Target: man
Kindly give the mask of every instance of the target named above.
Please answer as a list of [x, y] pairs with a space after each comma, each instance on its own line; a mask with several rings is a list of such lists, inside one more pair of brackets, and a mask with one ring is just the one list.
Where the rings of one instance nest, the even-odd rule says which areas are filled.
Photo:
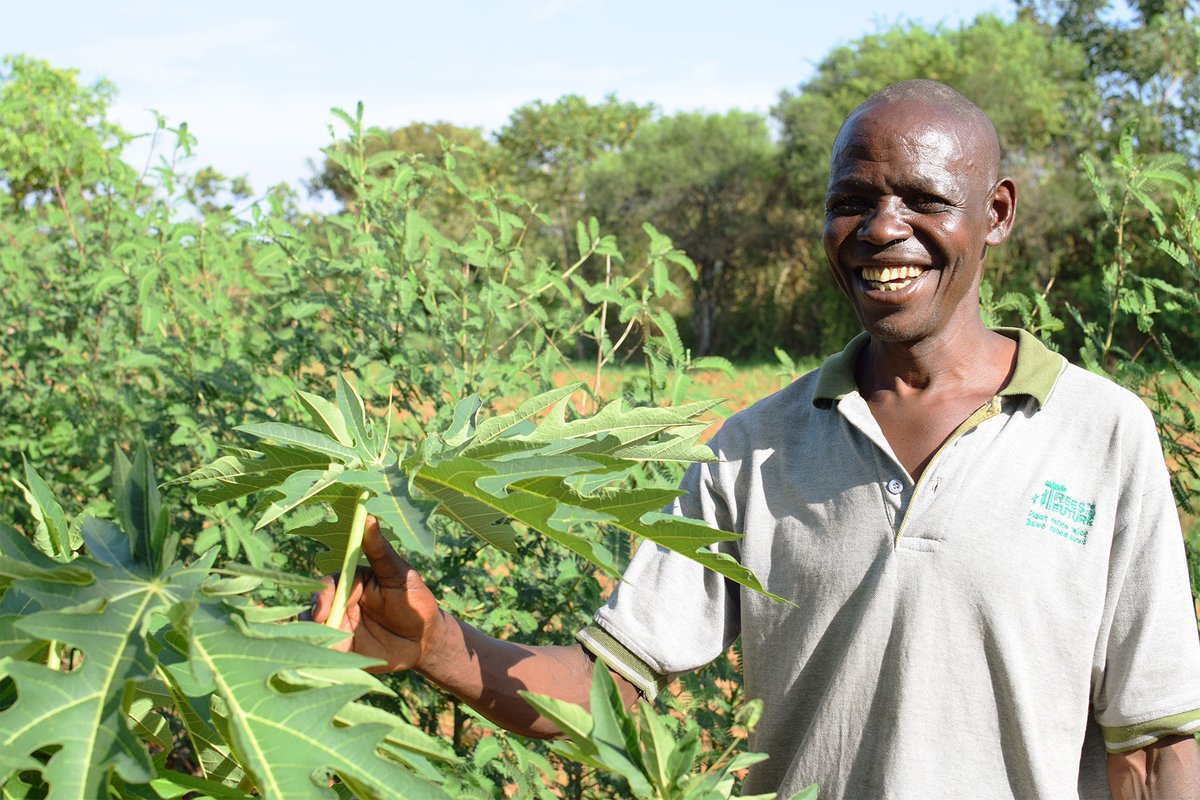
[[[347, 623], [354, 650], [386, 661], [385, 669], [415, 668], [504, 727], [531, 736], [556, 733], [515, 695], [522, 688], [585, 705], [594, 657], [608, 665], [628, 702], [713, 659], [741, 635], [746, 692], [766, 702], [752, 747], [771, 756], [748, 776], [745, 791], [790, 793], [815, 780], [825, 797], [1159, 797], [1200, 798], [1200, 752], [1189, 734], [1200, 728], [1200, 656], [1177, 518], [1151, 416], [1135, 396], [1067, 363], [1023, 332], [987, 330], [979, 321], [978, 294], [985, 251], [1006, 241], [1015, 219], [1016, 187], [999, 173], [1000, 153], [993, 125], [975, 105], [940, 83], [909, 81], [886, 88], [849, 115], [833, 146], [823, 243], [835, 278], [866, 331], [817, 370], [727, 421], [711, 443], [720, 461], [691, 468], [675, 511], [745, 535], [727, 549], [794, 607], [742, 590], [685, 558], [651, 546], [641, 548], [612, 598], [571, 647], [530, 647], [495, 640], [444, 614], [420, 579], [372, 531], [365, 546], [373, 567], [356, 582]], [[314, 617], [325, 617], [330, 591], [319, 597]]]

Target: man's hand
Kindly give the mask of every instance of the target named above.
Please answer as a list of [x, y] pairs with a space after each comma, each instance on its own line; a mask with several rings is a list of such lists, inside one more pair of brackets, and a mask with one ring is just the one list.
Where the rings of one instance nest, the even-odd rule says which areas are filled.
[[1125, 753], [1108, 754], [1107, 775], [1114, 800], [1194, 800], [1200, 797], [1200, 749], [1192, 736], [1170, 736], [1144, 748]]
[[[447, 624], [435, 598], [416, 571], [395, 552], [382, 536], [376, 519], [368, 516], [362, 547], [370, 566], [357, 569], [341, 627], [353, 635], [334, 646], [338, 649], [348, 650], [386, 662], [369, 670], [375, 672], [420, 668], [437, 652], [437, 643]], [[314, 599], [312, 619], [318, 623], [327, 620], [334, 593], [334, 579], [325, 577], [326, 586]]]
[[[386, 662], [371, 669], [376, 672], [413, 668], [500, 726], [525, 736], [548, 738], [559, 734], [557, 726], [537, 713], [519, 694], [523, 689], [587, 707], [593, 668], [592, 657], [578, 644], [562, 646], [538, 646], [512, 643], [491, 637], [445, 613], [419, 575], [384, 542], [376, 520], [369, 516], [362, 545], [370, 566], [357, 570], [341, 627], [353, 635], [336, 647]], [[319, 623], [327, 620], [334, 593], [333, 580], [326, 578], [327, 586], [315, 598], [311, 618]], [[634, 703], [638, 691], [626, 678], [612, 674], [626, 704]]]

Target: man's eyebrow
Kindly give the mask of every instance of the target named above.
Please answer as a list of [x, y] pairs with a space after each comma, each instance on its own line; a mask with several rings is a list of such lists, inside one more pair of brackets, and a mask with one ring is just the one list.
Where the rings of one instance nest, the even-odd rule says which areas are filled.
[[854, 177], [845, 177], [832, 181], [829, 185], [828, 189], [829, 193], [849, 191], [878, 191], [878, 187], [873, 182]]
[[886, 187], [881, 187], [874, 182], [853, 176], [846, 176], [832, 181], [828, 186], [827, 195], [849, 192], [889, 192], [894, 191], [906, 194], [926, 194], [951, 195], [955, 193], [955, 185], [950, 175], [931, 175], [924, 174], [913, 177], [906, 177], [894, 179], [888, 178]]

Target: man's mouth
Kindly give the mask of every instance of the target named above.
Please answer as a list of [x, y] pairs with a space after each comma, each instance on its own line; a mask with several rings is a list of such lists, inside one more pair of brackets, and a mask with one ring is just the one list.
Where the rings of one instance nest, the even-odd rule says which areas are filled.
[[861, 269], [861, 278], [869, 289], [885, 291], [897, 291], [906, 287], [925, 272], [925, 268], [917, 266], [894, 266], [881, 268], [873, 267], [865, 267]]

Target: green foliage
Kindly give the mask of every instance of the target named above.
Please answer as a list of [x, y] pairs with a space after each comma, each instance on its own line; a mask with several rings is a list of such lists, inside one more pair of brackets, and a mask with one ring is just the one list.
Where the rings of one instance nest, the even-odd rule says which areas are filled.
[[1106, 139], [1111, 149], [1125, 124], [1136, 122], [1142, 137], [1142, 146], [1152, 153], [1171, 151], [1188, 154], [1193, 159], [1200, 154], [1194, 134], [1200, 119], [1196, 108], [1200, 92], [1200, 20], [1196, 0], [1136, 0], [1117, 4], [1109, 0], [1018, 0], [1019, 15], [1050, 25], [1057, 37], [1076, 44], [1087, 54], [1088, 75], [1105, 100], [1097, 112], [1105, 122]]
[[[0, 215], [0, 266], [8, 279], [1, 303], [7, 320], [0, 338], [0, 390], [7, 399], [0, 421], [0, 472], [17, 478], [22, 450], [39, 465], [48, 487], [72, 499], [96, 496], [108, 473], [94, 455], [110, 451], [126, 430], [144, 432], [173, 463], [190, 464], [215, 452], [214, 436], [232, 411], [243, 413], [249, 396], [270, 405], [290, 395], [292, 382], [252, 365], [273, 362], [279, 343], [271, 331], [281, 326], [276, 309], [266, 298], [274, 287], [252, 256], [257, 242], [244, 223], [217, 206], [208, 217], [185, 198], [195, 187], [176, 171], [193, 144], [184, 127], [171, 131], [161, 124], [154, 136], [168, 142], [157, 167], [139, 175], [119, 158], [128, 136], [103, 118], [111, 86], [78, 87], [72, 74], [27, 59], [9, 59], [0, 80], [0, 115], [14, 123], [5, 125], [8, 140]], [[273, 561], [270, 542], [233, 521], [224, 529], [234, 553], [244, 547], [259, 565]], [[14, 496], [0, 489], [0, 514], [18, 520], [24, 512]], [[200, 520], [184, 518], [181, 533], [190, 542], [200, 535]]]
[[[417, 445], [439, 431], [427, 468], [467, 439], [454, 440], [456, 399], [473, 391], [493, 402], [548, 391], [582, 343], [597, 352], [590, 400], [599, 411], [602, 368], [631, 354], [648, 368], [619, 389], [624, 402], [594, 419], [624, 419], [660, 402], [688, 400], [692, 370], [728, 365], [690, 358], [663, 303], [681, 295], [676, 276], [693, 274], [694, 264], [656, 229], [646, 227], [647, 246], [629, 262], [596, 220], [569, 226], [573, 255], [564, 263], [535, 256], [534, 237], [554, 223], [521, 197], [473, 184], [472, 156], [453, 144], [437, 159], [408, 157], [385, 147], [369, 152], [361, 115], [338, 114], [350, 134], [327, 153], [348, 178], [346, 208], [325, 219], [308, 219], [296, 213], [286, 189], [275, 189], [236, 218], [228, 201], [247, 196], [248, 186], [210, 169], [186, 171], [196, 143], [185, 128], [159, 123], [149, 169], [138, 174], [119, 159], [127, 136], [103, 119], [104, 92], [76, 87], [86, 98], [57, 130], [76, 144], [49, 145], [38, 130], [13, 126], [60, 193], [42, 188], [0, 208], [0, 263], [11, 279], [1, 300], [8, 320], [0, 337], [0, 389], [6, 397], [0, 430], [0, 519], [12, 519], [63, 559], [73, 558], [81, 535], [58, 508], [86, 506], [91, 515], [119, 519], [122, 531], [145, 530], [130, 558], [161, 569], [169, 555], [177, 565], [219, 546], [230, 560], [219, 580], [224, 592], [249, 592], [257, 603], [290, 601], [298, 584], [278, 578], [283, 567], [309, 571], [308, 539], [254, 526], [266, 514], [280, 514], [297, 531], [345, 540], [363, 485], [330, 483], [349, 492], [313, 508], [305, 495], [335, 462], [351, 474], [338, 425], [353, 427], [310, 392], [346, 373], [374, 407], [390, 406], [396, 457], [420, 458]], [[409, 551], [425, 569], [435, 558], [444, 607], [512, 638], [564, 643], [600, 602], [605, 583], [588, 562], [547, 538], [523, 536], [513, 552], [477, 549], [479, 540], [444, 514], [427, 520], [438, 540], [431, 558]], [[170, 635], [154, 615], [156, 677], [136, 691], [127, 708], [162, 753], [153, 761], [163, 791], [242, 792], [263, 778], [240, 762], [226, 718], [228, 699], [213, 700], [161, 665], [188, 667], [187, 621], [206, 619], [204, 605], [192, 616], [180, 613]], [[545, 515], [540, 523], [561, 539], [577, 542], [581, 519], [594, 531], [588, 546], [619, 571], [630, 554], [631, 529], [671, 535], [672, 527], [644, 514], [671, 497], [647, 485], [651, 474], [672, 478], [683, 461], [645, 461], [651, 445], [595, 429], [567, 446], [596, 454], [563, 453], [605, 468], [541, 488], [566, 515]], [[101, 491], [110, 477], [145, 485], [146, 462], [98, 466], [96, 457], [136, 431], [180, 475], [227, 455], [258, 481], [258, 509], [247, 492], [210, 507], [193, 498], [160, 500], [154, 492]], [[410, 716], [414, 736], [445, 736], [444, 720], [454, 718], [454, 747], [466, 754], [481, 726], [445, 696], [401, 676], [395, 706]], [[509, 740], [500, 766], [453, 772], [453, 795], [465, 787], [493, 794], [495, 780], [542, 781], [541, 755]], [[532, 524], [506, 507], [534, 494], [512, 488], [526, 483], [488, 465], [500, 488], [465, 487], [516, 531]], [[72, 648], [17, 634], [11, 613], [0, 622], [0, 641], [13, 643], [12, 657], [37, 657], [70, 674]], [[280, 420], [317, 413], [325, 450], [303, 470]], [[368, 502], [394, 503], [411, 476], [378, 464], [367, 480]], [[17, 60], [3, 78], [3, 113], [19, 120], [32, 65]], [[613, 463], [631, 468], [628, 517], [597, 507], [608, 489], [598, 483], [621, 472]], [[175, 766], [195, 765], [203, 777], [161, 772], [171, 735], [187, 743]], [[14, 786], [41, 781], [26, 759], [1, 749]], [[264, 435], [252, 451], [232, 438], [237, 424]], [[13, 708], [14, 680], [0, 680], [0, 708]], [[694, 549], [708, 529], [679, 535], [675, 546]], [[265, 612], [238, 601], [238, 613], [255, 624]], [[122, 792], [137, 793], [126, 770], [113, 775]], [[40, 471], [36, 481], [16, 454], [24, 451]], [[436, 783], [449, 777], [423, 766], [418, 772]], [[172, 706], [166, 723], [152, 711], [161, 703]], [[701, 430], [687, 415], [676, 420], [689, 431]], [[54, 70], [37, 80], [71, 82]], [[64, 148], [82, 155], [78, 163], [61, 159]], [[479, 581], [482, 570], [509, 577]], [[537, 460], [518, 447], [512, 459]], [[564, 408], [562, 426], [578, 421]]]
[[120, 147], [126, 136], [105, 120], [105, 113], [115, 94], [114, 86], [102, 80], [88, 86], [80, 86], [77, 71], [52, 69], [46, 62], [22, 56], [5, 56], [0, 63], [0, 185], [5, 189], [4, 198], [13, 210], [28, 206], [63, 201], [72, 184], [80, 181], [90, 184], [102, 179], [95, 166]]
[[[697, 771], [697, 759], [701, 745], [699, 727], [690, 719], [683, 722], [681, 735], [675, 732], [679, 725], [672, 716], [657, 713], [645, 700], [638, 701], [636, 715], [628, 713], [607, 669], [598, 666], [593, 671], [589, 710], [551, 697], [522, 692], [527, 701], [566, 734], [569, 741], [553, 743], [552, 749], [560, 755], [598, 770], [610, 772], [624, 779], [630, 796], [645, 800], [714, 800], [733, 796], [736, 772], [765, 759], [763, 754], [742, 753], [731, 758], [729, 749], [705, 769]], [[753, 729], [761, 713], [761, 700], [745, 706], [735, 721], [748, 732]], [[817, 800], [817, 788], [815, 784], [792, 796], [792, 800]], [[752, 796], [758, 800], [769, 800], [774, 794]]]
[[569, 221], [579, 217], [576, 197], [582, 184], [586, 168], [604, 154], [621, 148], [649, 116], [651, 107], [621, 102], [611, 95], [596, 105], [577, 95], [566, 95], [551, 103], [536, 101], [514, 110], [507, 124], [497, 133], [496, 142], [506, 155], [514, 176], [527, 193], [557, 212], [557, 222], [564, 233], [569, 232]]
[[[1093, 316], [1068, 304], [1068, 309], [1085, 337], [1079, 355], [1085, 366], [1143, 394], [1154, 413], [1172, 474], [1172, 483], [1179, 506], [1190, 513], [1200, 509], [1200, 431], [1194, 412], [1200, 402], [1200, 382], [1190, 361], [1180, 357], [1183, 352], [1195, 353], [1199, 341], [1193, 330], [1200, 303], [1200, 182], [1179, 157], [1141, 154], [1134, 147], [1134, 127], [1127, 127], [1107, 176], [1089, 159], [1082, 161], [1113, 237], [1110, 261], [1101, 270], [1099, 286], [1105, 300], [1105, 312]], [[1138, 211], [1148, 217], [1153, 233], [1146, 240], [1132, 235]], [[1159, 204], [1165, 189], [1174, 213]], [[1136, 347], [1122, 343], [1135, 330]], [[1194, 333], [1176, 337], [1178, 326]], [[1170, 272], [1156, 274], [1156, 267], [1169, 266]], [[1156, 354], [1158, 359], [1143, 358], [1147, 350]]]
[[[153, 468], [144, 449], [129, 463], [119, 451], [114, 471], [122, 526], [89, 516], [79, 522], [84, 551], [54, 559], [13, 529], [0, 525], [0, 698], [0, 782], [10, 794], [30, 791], [52, 798], [148, 795], [138, 788], [150, 784], [157, 793], [197, 791], [212, 797], [336, 797], [338, 786], [362, 798], [490, 796], [481, 772], [471, 773], [451, 750], [394, 714], [361, 702], [366, 692], [389, 693], [361, 669], [372, 662], [328, 647], [342, 634], [307, 622], [285, 622], [298, 608], [262, 606], [246, 597], [265, 580], [304, 590], [319, 585], [307, 578], [231, 564], [215, 569], [215, 551], [185, 564], [159, 501]], [[543, 471], [553, 472], [558, 453], [607, 453], [610, 459], [646, 457], [655, 450], [682, 458], [691, 437], [660, 437], [680, 419], [624, 415], [616, 404], [595, 417], [566, 422], [559, 409], [534, 426], [532, 406], [481, 425], [470, 435], [445, 435], [461, 453], [529, 452], [503, 445], [513, 438], [554, 451]], [[735, 772], [762, 757], [724, 753], [715, 764], [694, 775], [699, 749], [698, 729], [693, 722], [677, 741], [669, 726], [644, 703], [640, 710], [650, 779], [664, 797], [722, 798], [732, 796]], [[597, 682], [592, 707], [601, 723], [573, 733], [578, 748], [555, 748], [561, 756], [592, 768], [611, 769], [611, 763], [594, 754], [611, 750], [610, 729], [615, 713], [628, 722], [610, 679], [606, 688]], [[551, 769], [541, 758], [502, 736], [474, 755], [476, 767], [488, 755], [506, 753], [504, 775], [541, 797]], [[179, 771], [170, 762], [180, 740], [195, 754], [199, 775]], [[518, 470], [503, 476], [494, 488], [512, 487], [531, 481]], [[58, 502], [42, 495], [37, 501], [47, 508]], [[30, 484], [42, 484], [30, 468]]]
[[[468, 185], [479, 186], [485, 184], [484, 175], [471, 173], [471, 169], [481, 169], [486, 158], [487, 143], [478, 129], [460, 127], [444, 122], [431, 123], [416, 123], [390, 130], [374, 130], [365, 138], [355, 141], [346, 141], [334, 145], [333, 153], [327, 154], [321, 170], [307, 185], [312, 192], [329, 192], [342, 203], [351, 203], [360, 192], [340, 155], [365, 156], [370, 173], [384, 180], [394, 174], [395, 162], [389, 157], [376, 158], [377, 154], [393, 152], [403, 153], [411, 159], [418, 159], [437, 163], [449, 156], [454, 162], [458, 153], [471, 152], [475, 157], [462, 164], [456, 164], [459, 174]], [[361, 148], [361, 152], [350, 153], [350, 147]]]
[[[0, 266], [8, 280], [0, 300], [0, 514], [29, 535], [3, 534], [0, 576], [0, 736], [0, 768], [11, 796], [110, 786], [115, 795], [244, 797], [261, 785], [326, 791], [298, 768], [278, 777], [255, 750], [277, 746], [267, 719], [301, 697], [332, 705], [361, 672], [349, 662], [325, 668], [324, 631], [279, 620], [303, 579], [285, 577], [284, 568], [307, 571], [314, 548], [336, 559], [361, 509], [389, 521], [420, 568], [436, 578], [444, 607], [504, 637], [563, 644], [603, 599], [604, 568], [620, 572], [638, 535], [660, 536], [691, 552], [715, 531], [668, 531], [652, 513], [673, 495], [659, 488], [694, 457], [696, 373], [732, 365], [692, 353], [776, 351], [787, 377], [804, 357], [837, 349], [858, 327], [826, 278], [818, 240], [829, 142], [846, 111], [887, 82], [917, 75], [944, 80], [978, 101], [996, 120], [1024, 210], [1008, 247], [990, 253], [982, 308], [989, 323], [1020, 324], [1140, 393], [1155, 410], [1181, 508], [1194, 508], [1199, 489], [1196, 374], [1200, 192], [1194, 175], [1197, 41], [1194, 1], [1134, 3], [1123, 17], [1103, 1], [1022, 3], [1014, 24], [983, 16], [960, 29], [896, 27], [830, 52], [812, 81], [780, 99], [781, 147], [773, 145], [754, 114], [683, 115], [651, 121], [649, 107], [570, 97], [520, 108], [492, 143], [474, 131], [427, 124], [387, 132], [365, 129], [361, 113], [334, 112], [343, 124], [312, 187], [335, 191], [343, 210], [326, 218], [299, 215], [285, 186], [257, 198], [246, 182], [194, 164], [192, 135], [159, 119], [152, 158], [140, 173], [120, 159], [131, 136], [105, 118], [115, 89], [29, 58], [8, 57], [0, 71]], [[386, 679], [398, 696], [379, 695], [396, 717], [356, 696], [321, 723], [377, 743], [376, 756], [450, 796], [502, 797], [508, 784], [529, 795], [631, 792], [620, 768], [606, 779], [497, 732], [425, 683], [401, 676]], [[701, 726], [697, 766], [720, 772], [741, 698], [735, 662], [684, 680], [678, 706]], [[130, 437], [143, 438], [176, 475], [208, 463], [232, 476], [190, 499], [157, 497], [145, 457], [96, 460]], [[100, 755], [85, 763], [61, 733], [75, 716], [42, 729], [24, 715], [65, 691], [104, 722], [85, 734]], [[314, 755], [312, 738], [295, 745], [313, 767], [339, 774], [337, 792], [377, 796], [345, 759]], [[387, 418], [319, 397], [342, 374]], [[259, 696], [204, 672], [206, 658], [275, 692]], [[552, 389], [565, 379], [589, 384], [589, 416]], [[281, 669], [267, 675], [238, 653], [272, 647]], [[104, 587], [118, 581], [156, 610], [132, 611]], [[1190, 518], [1192, 579], [1200, 586], [1200, 530]], [[605, 372], [624, 362], [623, 380], [605, 405]], [[657, 775], [654, 757], [627, 749], [621, 759]], [[657, 427], [673, 433], [652, 445], [627, 437]], [[317, 440], [284, 424], [307, 413]], [[208, 564], [220, 566], [195, 589], [188, 581]], [[672, 750], [689, 752], [687, 722]]]

